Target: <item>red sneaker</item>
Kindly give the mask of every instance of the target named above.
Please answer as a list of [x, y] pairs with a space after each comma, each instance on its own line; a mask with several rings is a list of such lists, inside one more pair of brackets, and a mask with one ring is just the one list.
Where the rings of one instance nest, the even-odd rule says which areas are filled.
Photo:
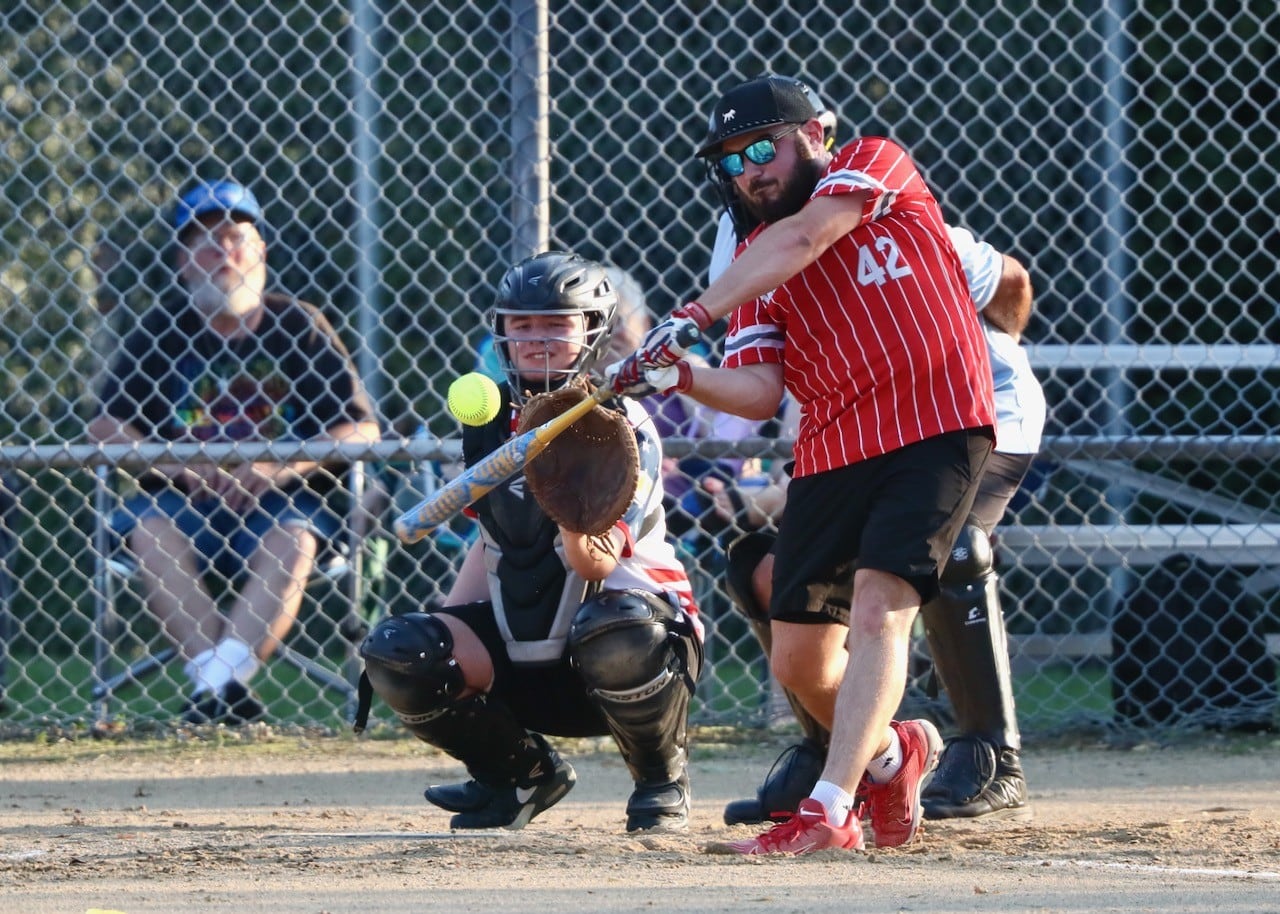
[[898, 733], [903, 749], [903, 764], [897, 775], [887, 784], [874, 784], [864, 778], [862, 786], [866, 792], [872, 830], [877, 848], [898, 847], [909, 843], [915, 838], [922, 818], [921, 793], [926, 782], [937, 766], [943, 742], [936, 727], [927, 719], [901, 722], [894, 721], [890, 724]]
[[796, 813], [787, 816], [768, 831], [752, 839], [734, 842], [729, 845], [736, 852], [747, 855], [782, 854], [805, 854], [829, 848], [860, 850], [864, 848], [863, 832], [857, 811], [851, 812], [843, 826], [835, 826], [828, 821], [825, 809], [819, 802], [811, 798], [802, 800]]

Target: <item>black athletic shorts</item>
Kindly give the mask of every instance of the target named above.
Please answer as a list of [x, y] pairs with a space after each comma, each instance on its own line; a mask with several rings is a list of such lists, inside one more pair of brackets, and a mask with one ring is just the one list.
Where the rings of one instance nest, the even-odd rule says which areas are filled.
[[508, 706], [522, 726], [542, 734], [567, 737], [604, 736], [610, 734], [605, 720], [587, 694], [587, 687], [566, 656], [554, 664], [543, 666], [516, 665], [510, 660], [504, 640], [497, 626], [492, 604], [488, 601], [437, 609], [434, 614], [452, 616], [463, 622], [477, 634], [490, 655], [495, 672], [495, 679], [489, 694], [501, 700]]
[[914, 585], [924, 603], [938, 593], [938, 578], [958, 534], [971, 509], [992, 443], [989, 429], [946, 433], [843, 468], [791, 480], [776, 547], [770, 617], [781, 621], [848, 624], [854, 571], [860, 567], [895, 574]]

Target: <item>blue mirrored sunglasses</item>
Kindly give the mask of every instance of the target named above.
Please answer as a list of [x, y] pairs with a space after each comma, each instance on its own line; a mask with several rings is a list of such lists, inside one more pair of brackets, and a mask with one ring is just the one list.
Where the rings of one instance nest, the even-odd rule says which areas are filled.
[[725, 154], [718, 159], [717, 164], [726, 177], [734, 178], [743, 174], [745, 170], [745, 159], [757, 165], [764, 165], [772, 161], [777, 156], [776, 142], [801, 128], [802, 124], [794, 124], [786, 129], [776, 134], [759, 138], [739, 152]]

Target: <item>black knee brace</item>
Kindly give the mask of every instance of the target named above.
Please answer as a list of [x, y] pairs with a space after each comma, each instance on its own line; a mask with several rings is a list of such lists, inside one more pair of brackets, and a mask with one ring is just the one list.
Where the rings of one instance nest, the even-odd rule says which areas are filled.
[[582, 677], [620, 749], [637, 784], [660, 784], [673, 782], [684, 773], [688, 705], [702, 664], [702, 650], [693, 628], [662, 596], [640, 591], [607, 591], [588, 600], [579, 610], [569, 630], [570, 661]]
[[1006, 634], [989, 538], [981, 528], [968, 523], [961, 530], [942, 576], [939, 595], [920, 610], [935, 668], [952, 704], [958, 727], [963, 735], [979, 735], [1003, 747], [1021, 748], [1014, 704]]
[[755, 596], [752, 581], [754, 572], [764, 558], [772, 549], [777, 537], [770, 534], [756, 532], [748, 534], [735, 541], [728, 549], [725, 586], [733, 604], [751, 623], [762, 623], [767, 627], [769, 620], [768, 607], [760, 605]]
[[[757, 601], [752, 583], [755, 570], [772, 549], [777, 537], [764, 533], [751, 533], [737, 540], [729, 547], [725, 584], [733, 605], [747, 618], [751, 629], [764, 651], [766, 658], [772, 654], [772, 642], [768, 609]], [[824, 752], [830, 741], [830, 732], [806, 710], [792, 691], [782, 688], [783, 692], [806, 738]]]

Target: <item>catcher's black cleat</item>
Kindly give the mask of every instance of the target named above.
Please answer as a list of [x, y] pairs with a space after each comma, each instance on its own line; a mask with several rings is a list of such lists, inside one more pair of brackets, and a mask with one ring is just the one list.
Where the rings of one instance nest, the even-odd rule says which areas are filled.
[[688, 774], [682, 774], [676, 781], [657, 785], [637, 785], [630, 798], [626, 808], [627, 816], [626, 831], [630, 832], [651, 830], [656, 831], [685, 831], [688, 827], [691, 802]]
[[923, 792], [921, 800], [925, 818], [930, 820], [978, 818], [1007, 819], [1023, 821], [1032, 818], [1032, 810], [1028, 805], [1027, 790], [1018, 751], [1008, 747], [1000, 747], [979, 736], [961, 736], [949, 740], [944, 748], [938, 768]]
[[521, 829], [538, 815], [553, 806], [569, 792], [576, 782], [576, 774], [571, 765], [554, 753], [554, 766], [550, 775], [540, 781], [525, 785], [490, 786], [474, 780], [459, 784], [429, 786], [424, 793], [425, 798], [434, 805], [455, 813], [449, 825], [454, 829], [504, 828], [511, 830]]
[[826, 758], [826, 751], [811, 739], [806, 739], [785, 749], [774, 764], [755, 798], [732, 801], [724, 808], [724, 820], [727, 825], [768, 823], [776, 813], [794, 813], [802, 800], [808, 797], [820, 777]]
[[216, 693], [205, 692], [189, 699], [182, 716], [185, 722], [196, 725], [214, 723], [222, 723], [228, 726], [239, 726], [265, 717], [265, 707], [243, 684], [233, 680]]

